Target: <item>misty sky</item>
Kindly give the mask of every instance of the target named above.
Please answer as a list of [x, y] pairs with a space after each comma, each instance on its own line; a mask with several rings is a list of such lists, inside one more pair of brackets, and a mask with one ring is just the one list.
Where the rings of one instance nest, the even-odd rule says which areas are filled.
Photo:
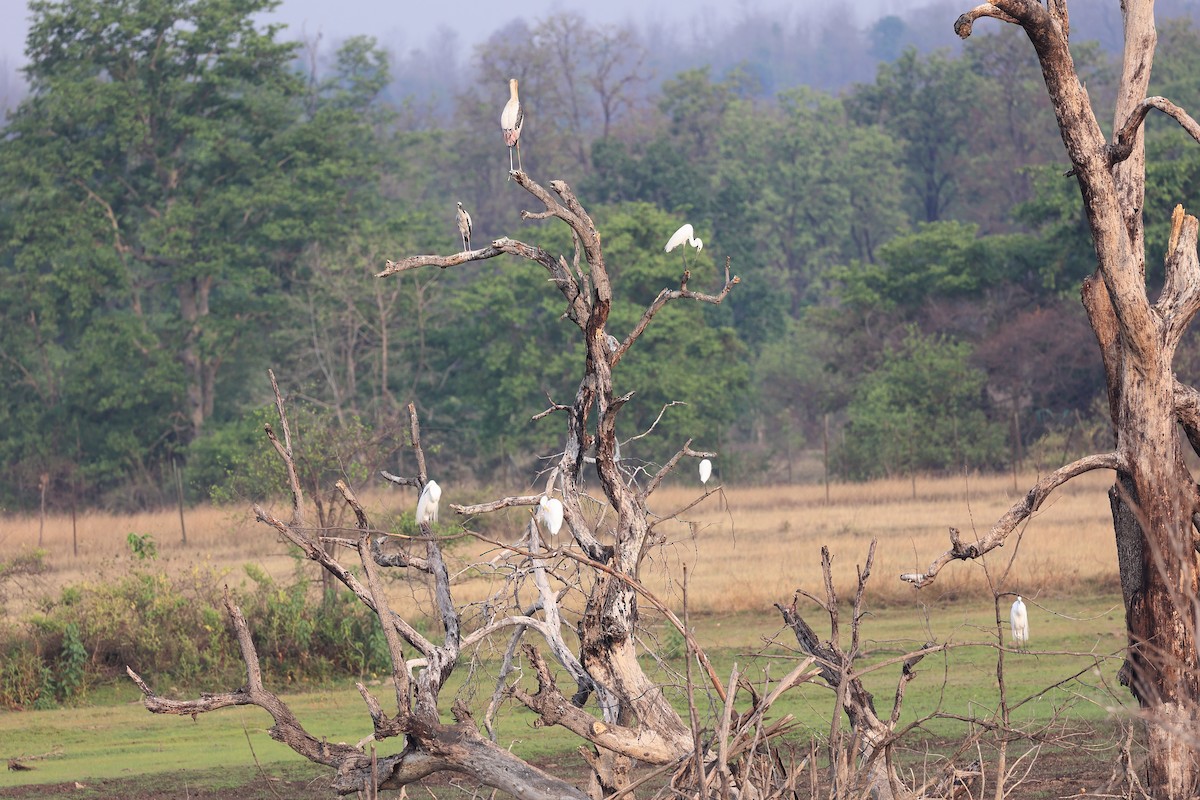
[[[594, 22], [612, 23], [634, 21], [639, 28], [650, 25], [676, 26], [682, 31], [707, 28], [715, 21], [732, 20], [748, 12], [779, 10], [782, 17], [796, 4], [767, 0], [717, 0], [713, 2], [686, 0], [657, 0], [652, 4], [644, 0], [525, 0], [520, 3], [503, 3], [492, 0], [315, 0], [283, 0], [271, 19], [286, 23], [291, 37], [321, 33], [327, 42], [336, 42], [348, 36], [365, 33], [377, 37], [382, 45], [401, 53], [420, 46], [442, 26], [456, 30], [465, 51], [511, 19], [522, 16], [531, 21], [557, 11], [582, 10]], [[0, 62], [6, 61], [9, 70], [24, 62], [24, 41], [28, 26], [26, 0], [0, 0]], [[897, 13], [907, 8], [922, 5], [929, 0], [852, 0], [858, 23], [866, 24], [884, 13]]]

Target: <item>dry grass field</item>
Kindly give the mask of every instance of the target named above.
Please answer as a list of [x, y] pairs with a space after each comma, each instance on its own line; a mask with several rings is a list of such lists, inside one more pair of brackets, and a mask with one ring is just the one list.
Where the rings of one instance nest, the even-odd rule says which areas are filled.
[[[1037, 478], [1031, 474], [1022, 476], [1015, 492], [1012, 477], [971, 475], [952, 478], [916, 478], [915, 487], [908, 479], [832, 486], [827, 504], [823, 485], [723, 488], [673, 520], [666, 520], [655, 528], [664, 541], [651, 554], [644, 576], [648, 584], [675, 608], [680, 607], [682, 566], [688, 566], [690, 608], [695, 613], [769, 610], [773, 602], [786, 601], [797, 587], [821, 591], [820, 547], [830, 547], [839, 590], [849, 590], [872, 537], [880, 539], [871, 591], [873, 603], [949, 600], [966, 594], [989, 597], [984, 563], [951, 563], [933, 585], [918, 592], [897, 579], [900, 573], [922, 569], [948, 545], [947, 527], [957, 527], [966, 539], [985, 531]], [[254, 522], [247, 509], [203, 505], [186, 510], [187, 546], [182, 545], [177, 510], [122, 516], [93, 513], [78, 516], [73, 534], [70, 516], [47, 516], [42, 536], [50, 569], [26, 595], [43, 595], [67, 584], [86, 583], [129, 560], [128, 533], [152, 536], [158, 548], [157, 568], [172, 571], [208, 566], [227, 571], [232, 584], [241, 581], [242, 564], [251, 563], [286, 581], [298, 564], [269, 528]], [[1112, 474], [1098, 472], [1082, 477], [1056, 491], [1025, 527], [1021, 540], [993, 553], [986, 566], [999, 575], [1015, 553], [1016, 560], [1003, 588], [1037, 598], [1082, 590], [1116, 591], [1115, 553], [1106, 492]], [[37, 546], [39, 533], [37, 516], [0, 518], [0, 561]], [[455, 594], [461, 602], [481, 599], [497, 588], [501, 575], [463, 568]], [[700, 487], [676, 485], [659, 489], [650, 502], [653, 512], [668, 517], [700, 496]], [[416, 500], [402, 490], [380, 490], [367, 498], [375, 521], [381, 523]], [[496, 555], [486, 546], [466, 536], [452, 546], [452, 556], [461, 566]], [[514, 511], [507, 518], [485, 521], [490, 536], [515, 542], [526, 516]], [[410, 586], [397, 604], [418, 603], [419, 589]], [[456, 498], [451, 487], [442, 504], [477, 500]], [[455, 516], [444, 509], [443, 522]], [[605, 519], [595, 520], [602, 533]]]

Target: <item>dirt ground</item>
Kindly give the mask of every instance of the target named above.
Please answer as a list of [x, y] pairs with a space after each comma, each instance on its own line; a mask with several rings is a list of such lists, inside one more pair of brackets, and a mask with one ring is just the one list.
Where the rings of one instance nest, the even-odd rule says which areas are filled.
[[[274, 765], [263, 770], [227, 770], [149, 775], [76, 784], [34, 784], [0, 789], [0, 798], [27, 800], [239, 800], [328, 800], [336, 797], [330, 787], [330, 771], [317, 765], [295, 764], [286, 766]], [[1043, 749], [1034, 760], [1017, 758], [1028, 748], [1016, 743], [1009, 755], [1011, 789], [1005, 794], [1009, 797], [1031, 800], [1123, 794], [1120, 783], [1110, 784], [1119, 761], [1119, 736], [1116, 730], [1101, 733], [1080, 747], [1064, 751]], [[479, 796], [466, 781], [448, 773], [433, 781], [424, 781], [416, 793], [410, 786], [408, 796], [428, 796], [440, 800], [456, 800]], [[964, 797], [994, 794], [994, 764], [989, 764], [984, 787], [975, 778]], [[928, 742], [939, 752], [954, 750], [955, 742]], [[824, 775], [818, 775], [820, 785], [814, 798], [824, 798]], [[801, 797], [807, 797], [810, 791], [809, 781], [801, 779]], [[582, 786], [585, 778], [581, 775], [567, 777]], [[400, 792], [381, 792], [383, 797], [398, 797]], [[555, 763], [540, 765], [554, 772]], [[919, 771], [921, 765], [913, 763], [907, 768]], [[1099, 742], [1108, 742], [1108, 746], [1095, 746]], [[996, 754], [984, 752], [989, 760]]]

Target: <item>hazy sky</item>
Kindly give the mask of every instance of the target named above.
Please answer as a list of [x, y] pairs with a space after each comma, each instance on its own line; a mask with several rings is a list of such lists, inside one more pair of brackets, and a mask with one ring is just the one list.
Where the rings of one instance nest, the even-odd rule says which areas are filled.
[[[467, 48], [513, 18], [522, 16], [531, 21], [561, 10], [580, 10], [595, 22], [623, 22], [631, 19], [640, 25], [656, 24], [681, 26], [686, 31], [694, 24], [706, 25], [714, 19], [734, 18], [748, 11], [771, 11], [795, 7], [794, 3], [771, 0], [717, 0], [710, 2], [687, 0], [586, 0], [524, 0], [520, 3], [505, 3], [494, 0], [283, 0], [272, 18], [287, 24], [292, 36], [321, 34], [332, 43], [351, 35], [366, 33], [377, 37], [384, 46], [402, 53], [424, 44], [425, 40], [443, 25], [458, 31], [460, 44]], [[26, 0], [0, 0], [0, 59], [6, 59], [10, 67], [23, 62], [24, 41], [28, 26]], [[922, 5], [924, 0], [852, 0], [851, 4], [860, 24], [878, 17], [886, 7], [893, 14], [899, 9]]]

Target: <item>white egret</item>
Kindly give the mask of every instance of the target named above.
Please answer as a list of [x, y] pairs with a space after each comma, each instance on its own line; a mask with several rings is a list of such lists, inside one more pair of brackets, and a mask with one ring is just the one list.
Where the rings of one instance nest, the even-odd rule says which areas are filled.
[[457, 203], [457, 224], [463, 243], [464, 251], [470, 249], [470, 243], [472, 228], [472, 220], [470, 215], [463, 206], [461, 201]]
[[510, 172], [513, 172], [513, 148], [516, 147], [518, 169], [521, 169], [519, 141], [524, 117], [524, 112], [518, 96], [518, 81], [515, 77], [509, 80], [510, 92], [510, 98], [504, 108], [500, 120], [505, 142], [509, 149], [510, 159]]
[[438, 522], [438, 505], [441, 495], [441, 487], [433, 480], [429, 480], [422, 491], [418, 502], [416, 516], [417, 524], [434, 523]]
[[699, 476], [702, 484], [706, 485], [712, 473], [712, 462], [706, 458], [699, 461]]
[[1023, 649], [1028, 646], [1030, 635], [1027, 609], [1022, 599], [1019, 595], [1011, 607], [1010, 618], [1010, 623], [1013, 640], [1019, 649]]
[[551, 535], [556, 535], [561, 528], [564, 517], [564, 508], [562, 502], [557, 499], [543, 495], [539, 502], [540, 508], [538, 514], [539, 519]]
[[[665, 252], [671, 251], [685, 242], [696, 249], [698, 253], [703, 249], [703, 243], [701, 239], [695, 237], [692, 224], [683, 224], [670, 238], [665, 246]], [[684, 264], [686, 269], [686, 257], [684, 257]]]

